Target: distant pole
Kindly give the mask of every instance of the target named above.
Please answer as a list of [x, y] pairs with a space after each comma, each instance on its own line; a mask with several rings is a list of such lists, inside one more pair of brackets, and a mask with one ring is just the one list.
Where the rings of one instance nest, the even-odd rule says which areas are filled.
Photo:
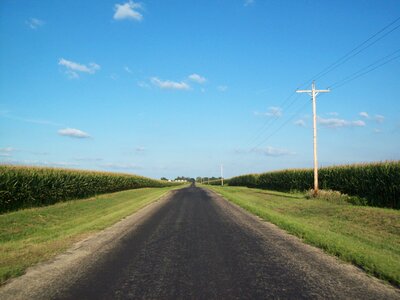
[[225, 185], [224, 184], [223, 173], [223, 166], [221, 163], [221, 186]]
[[318, 195], [319, 186], [318, 188], [318, 171], [317, 150], [317, 124], [316, 103], [316, 96], [320, 93], [326, 93], [331, 91], [329, 90], [316, 90], [315, 87], [315, 81], [313, 81], [311, 90], [298, 90], [295, 92], [300, 93], [307, 93], [312, 96], [313, 119], [313, 137], [314, 159], [314, 196]]

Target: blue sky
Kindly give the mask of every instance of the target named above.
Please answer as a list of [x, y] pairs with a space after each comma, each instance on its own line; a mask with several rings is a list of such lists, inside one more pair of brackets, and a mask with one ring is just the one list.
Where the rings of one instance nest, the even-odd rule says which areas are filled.
[[[332, 88], [331, 92], [317, 97], [318, 118], [319, 160], [321, 166], [351, 163], [400, 159], [400, 60], [399, 56], [400, 42], [400, 19], [355, 51], [354, 56], [323, 76], [314, 76], [388, 25], [400, 16], [399, 0], [311, 1], [226, 0], [202, 1], [84, 1], [34, 0], [28, 1], [2, 0], [0, 6], [0, 162], [5, 163], [53, 166], [135, 173], [156, 178], [183, 176], [219, 176], [219, 166], [223, 163], [226, 177], [242, 174], [287, 168], [312, 167], [312, 113], [309, 95], [293, 93], [298, 88], [310, 88], [311, 80], [316, 77], [317, 88]], [[380, 67], [340, 86], [340, 81], [360, 70], [370, 70], [383, 63]]]

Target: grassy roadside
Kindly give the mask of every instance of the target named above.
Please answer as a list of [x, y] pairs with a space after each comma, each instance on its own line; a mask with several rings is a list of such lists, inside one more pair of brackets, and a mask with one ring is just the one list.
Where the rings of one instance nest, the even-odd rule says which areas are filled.
[[173, 189], [182, 188], [180, 187], [154, 188], [143, 188], [103, 195], [83, 200], [70, 201], [39, 208], [27, 209], [0, 215], [0, 284], [4, 283], [7, 279], [22, 275], [28, 267], [51, 258], [64, 251], [74, 243], [117, 222], [123, 218], [137, 211]]
[[229, 187], [205, 186], [218, 193], [228, 200], [272, 223], [301, 238], [306, 242], [322, 249], [329, 253], [337, 256], [362, 268], [367, 272], [377, 277], [388, 281], [396, 286], [400, 286], [400, 211], [381, 208], [358, 206], [347, 204], [337, 204], [323, 200], [307, 199], [302, 194], [291, 194], [241, 187]]

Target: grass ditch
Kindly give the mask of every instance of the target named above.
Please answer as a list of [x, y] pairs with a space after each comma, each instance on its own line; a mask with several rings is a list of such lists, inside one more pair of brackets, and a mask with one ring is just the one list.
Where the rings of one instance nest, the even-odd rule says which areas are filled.
[[0, 284], [4, 284], [8, 279], [22, 275], [28, 267], [38, 263], [52, 258], [66, 250], [74, 243], [119, 221], [158, 199], [172, 189], [183, 188], [179, 187], [151, 188], [144, 188], [112, 193], [86, 199], [63, 202], [50, 206], [27, 209], [0, 215]]
[[210, 189], [218, 193], [228, 200], [240, 206], [265, 220], [275, 224], [290, 233], [299, 237], [307, 243], [321, 248], [328, 253], [334, 255], [363, 269], [368, 273], [389, 282], [398, 287], [400, 286], [400, 211], [391, 209], [351, 205], [346, 202], [334, 202], [321, 199], [307, 199], [305, 194], [293, 194], [243, 187], [228, 187], [206, 186]]

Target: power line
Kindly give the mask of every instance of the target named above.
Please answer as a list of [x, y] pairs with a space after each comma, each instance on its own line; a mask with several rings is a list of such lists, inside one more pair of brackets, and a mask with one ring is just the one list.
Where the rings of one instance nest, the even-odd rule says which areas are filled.
[[[391, 57], [393, 55], [400, 52], [400, 48], [392, 53], [380, 59], [369, 65], [350, 75], [336, 82], [331, 85], [330, 86], [331, 89], [336, 89], [352, 81], [373, 71], [379, 68], [400, 57], [400, 55], [395, 55], [397, 56]], [[382, 61], [385, 61], [379, 64], [378, 63]], [[392, 58], [388, 59], [390, 57]]]
[[290, 118], [279, 127], [273, 132], [269, 135], [263, 140], [251, 149], [250, 152], [254, 151], [256, 149], [267, 141], [274, 135], [278, 132], [286, 125], [290, 122], [296, 117], [297, 117], [299, 113], [303, 111], [307, 105], [307, 102], [302, 106], [295, 112], [291, 118]]
[[[257, 141], [265, 131], [265, 130], [269, 128], [277, 121], [278, 121], [279, 117], [275, 116], [275, 117], [272, 116], [265, 121], [263, 125], [257, 133], [254, 138], [249, 141], [250, 144]], [[286, 98], [281, 105], [280, 109], [283, 111], [290, 108], [296, 101], [299, 96], [298, 94], [285, 108], [285, 105], [287, 102], [289, 100], [296, 94], [295, 91], [289, 95], [290, 96]]]
[[393, 28], [364, 47], [363, 46], [387, 29], [400, 20], [400, 16], [394, 20], [367, 39], [351, 50], [337, 60], [333, 63], [328, 66], [308, 80], [304, 82], [301, 86], [307, 84], [312, 80], [316, 80], [324, 76], [343, 64], [363, 51], [376, 43], [400, 27], [400, 24]]
[[[321, 78], [345, 63], [368, 48], [375, 44], [400, 27], [400, 24], [386, 32], [385, 31], [400, 20], [400, 16], [379, 30], [374, 34], [341, 57], [308, 80], [298, 86], [301, 87], [313, 80]], [[375, 62], [353, 74], [331, 85], [331, 87], [337, 88], [366, 74], [382, 66], [399, 57], [399, 56], [394, 57], [368, 70], [367, 69], [386, 58], [391, 56], [397, 52], [390, 55]], [[303, 105], [296, 113], [273, 132], [249, 151], [251, 152], [258, 147], [263, 144], [296, 117], [298, 113], [304, 109], [306, 105]], [[261, 126], [256, 135], [251, 141], [257, 141], [264, 132], [272, 127], [272, 126], [279, 118], [275, 118], [273, 119], [269, 119]], [[282, 102], [281, 107], [282, 111], [288, 110], [296, 101], [298, 97], [294, 99], [285, 107], [284, 107], [296, 92], [297, 88]], [[383, 35], [379, 36], [382, 32], [385, 32]], [[364, 73], [363, 70], [366, 70]]]
[[[266, 120], [263, 124], [257, 131], [257, 133], [251, 138], [247, 140], [249, 141], [245, 143], [247, 144], [251, 144], [259, 139], [260, 137], [263, 133], [265, 129], [269, 127], [268, 125], [272, 122], [271, 126], [278, 118], [276, 116], [274, 119], [272, 115], [271, 117]], [[292, 91], [290, 95], [287, 97], [285, 99], [280, 106], [280, 109], [283, 110], [287, 108], [284, 108], [285, 104], [296, 94], [295, 90], [293, 91]], [[292, 104], [290, 103], [288, 107]]]

